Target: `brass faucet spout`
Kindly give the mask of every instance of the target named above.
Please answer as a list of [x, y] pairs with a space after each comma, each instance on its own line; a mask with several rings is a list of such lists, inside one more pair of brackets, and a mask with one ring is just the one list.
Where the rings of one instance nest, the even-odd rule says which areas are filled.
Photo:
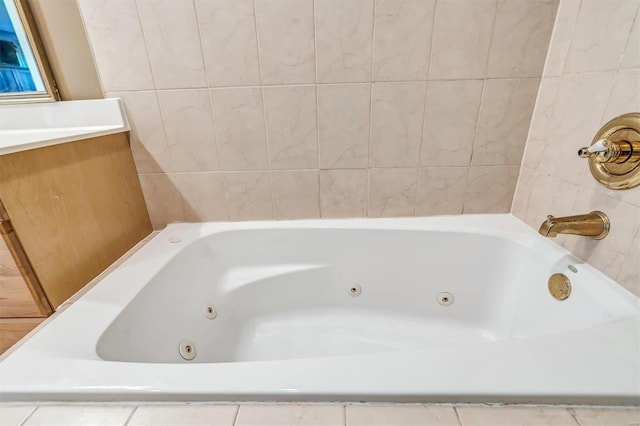
[[607, 216], [602, 212], [596, 211], [586, 214], [556, 218], [550, 214], [547, 218], [541, 225], [538, 232], [543, 236], [553, 238], [559, 234], [571, 234], [591, 237], [594, 239], [602, 239], [606, 237], [609, 232], [610, 226], [610, 222]]

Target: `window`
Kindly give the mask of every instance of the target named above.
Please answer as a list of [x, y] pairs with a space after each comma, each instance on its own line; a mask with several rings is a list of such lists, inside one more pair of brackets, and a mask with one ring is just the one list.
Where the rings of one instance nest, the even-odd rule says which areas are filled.
[[39, 39], [34, 27], [28, 7], [25, 0], [0, 0], [0, 103], [17, 102], [52, 101], [58, 99], [58, 97], [48, 64], [40, 48]]

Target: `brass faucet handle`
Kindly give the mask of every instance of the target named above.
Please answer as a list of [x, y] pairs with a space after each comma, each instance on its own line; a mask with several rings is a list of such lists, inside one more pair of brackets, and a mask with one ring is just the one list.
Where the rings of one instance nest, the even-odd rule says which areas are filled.
[[596, 134], [591, 144], [578, 150], [579, 157], [586, 159], [591, 173], [599, 183], [611, 189], [621, 190], [631, 188], [640, 185], [640, 111], [621, 115], [607, 122]]
[[595, 161], [602, 162], [606, 162], [610, 158], [612, 149], [611, 142], [607, 139], [601, 139], [591, 144], [593, 145], [587, 147], [583, 147], [579, 149], [578, 154], [581, 158], [591, 158]]
[[637, 163], [640, 158], [640, 141], [626, 141], [628, 140], [613, 141], [609, 139], [599, 139], [590, 146], [580, 148], [578, 155], [582, 158], [588, 158], [597, 163], [616, 163], [620, 164], [629, 162], [633, 163]]

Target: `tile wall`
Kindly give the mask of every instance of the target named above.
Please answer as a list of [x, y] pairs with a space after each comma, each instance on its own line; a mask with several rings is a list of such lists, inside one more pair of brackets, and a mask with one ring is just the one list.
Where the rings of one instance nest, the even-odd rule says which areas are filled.
[[[122, 97], [132, 122], [132, 147], [148, 205], [156, 229], [172, 221], [240, 220], [324, 217], [401, 216], [509, 211], [559, 0], [78, 0], [106, 97]], [[588, 58], [575, 54], [570, 66], [583, 68]]]
[[577, 149], [590, 143], [600, 126], [619, 114], [640, 111], [640, 0], [561, 0], [528, 138], [512, 212], [536, 230], [548, 214], [559, 216], [587, 213], [593, 210], [603, 210], [611, 219], [611, 232], [604, 240], [598, 241], [566, 235], [557, 236], [556, 242], [592, 264], [636, 294], [640, 296], [640, 187], [623, 191], [610, 190], [596, 182], [591, 175], [586, 161], [577, 157]]

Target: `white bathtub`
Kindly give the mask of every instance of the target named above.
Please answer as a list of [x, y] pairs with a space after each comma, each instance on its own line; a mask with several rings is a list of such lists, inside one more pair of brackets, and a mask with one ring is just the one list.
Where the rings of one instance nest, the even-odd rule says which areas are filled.
[[[178, 224], [169, 226], [0, 364], [0, 400], [223, 400], [501, 402], [640, 404], [640, 299], [508, 214], [402, 219], [321, 220], [281, 222]], [[552, 273], [565, 273], [573, 283], [570, 298], [560, 302], [549, 295], [546, 282]], [[189, 340], [197, 356], [189, 362], [179, 354], [179, 344]], [[353, 296], [351, 288], [360, 285], [361, 294]]]

